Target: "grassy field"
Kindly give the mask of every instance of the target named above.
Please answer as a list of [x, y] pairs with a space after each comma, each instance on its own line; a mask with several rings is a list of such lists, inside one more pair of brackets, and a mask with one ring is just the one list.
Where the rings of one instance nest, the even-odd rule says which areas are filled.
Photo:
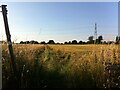
[[3, 45], [2, 48], [2, 60], [3, 84], [3, 88], [13, 88], [17, 87], [22, 88], [120, 88], [120, 71], [118, 55], [118, 46], [113, 44], [109, 45], [39, 45], [41, 44], [33, 45], [35, 44], [27, 45], [19, 45], [21, 44], [16, 45], [14, 44], [13, 46], [14, 52], [16, 59], [17, 68], [18, 72], [17, 83], [16, 81], [11, 70], [10, 61], [8, 53], [7, 45]]

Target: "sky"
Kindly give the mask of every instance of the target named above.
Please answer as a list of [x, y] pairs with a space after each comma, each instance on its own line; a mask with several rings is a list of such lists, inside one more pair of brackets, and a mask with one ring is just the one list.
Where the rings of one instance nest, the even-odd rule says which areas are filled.
[[[8, 14], [7, 13], [8, 19], [9, 27], [12, 39], [12, 41], [21, 42], [19, 41], [33, 40], [40, 41], [38, 42], [45, 41], [47, 42], [52, 39], [56, 42], [60, 42], [62, 43], [66, 41], [70, 41], [74, 40], [81, 41], [87, 41], [89, 36], [93, 36], [94, 35], [95, 21], [97, 24], [97, 32], [98, 36], [101, 35], [103, 36], [104, 40], [115, 40], [115, 38], [118, 34], [118, 3], [116, 2], [8, 2], [4, 4], [7, 4]], [[2, 14], [0, 12], [0, 31], [0, 35], [2, 40], [6, 39], [5, 31], [4, 26]]]
[[6, 2], [119, 2], [119, 0], [1, 0], [2, 3], [3, 1]]

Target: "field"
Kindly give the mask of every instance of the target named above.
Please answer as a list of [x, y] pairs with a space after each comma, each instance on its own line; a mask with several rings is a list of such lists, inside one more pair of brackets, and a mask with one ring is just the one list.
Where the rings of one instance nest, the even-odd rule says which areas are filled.
[[7, 45], [3, 45], [2, 48], [2, 69], [3, 78], [2, 76], [3, 82], [3, 88], [15, 88], [19, 87], [20, 88], [120, 88], [120, 69], [118, 55], [118, 46], [113, 44], [107, 45], [94, 45], [90, 44], [86, 45], [50, 45], [32, 44], [26, 45], [28, 44], [14, 44], [13, 47], [16, 60], [17, 67], [18, 73], [17, 82], [13, 74], [11, 68], [10, 61], [8, 53]]

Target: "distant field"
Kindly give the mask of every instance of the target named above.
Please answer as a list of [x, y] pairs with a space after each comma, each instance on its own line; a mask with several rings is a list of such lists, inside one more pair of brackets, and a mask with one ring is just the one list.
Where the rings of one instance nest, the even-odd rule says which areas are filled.
[[118, 45], [96, 45], [92, 44], [88, 44], [86, 45], [49, 45], [50, 47], [58, 50], [59, 49], [64, 50], [70, 52], [77, 52], [81, 51], [79, 52], [84, 51], [91, 51], [89, 52], [94, 51], [101, 51], [99, 50], [103, 49], [107, 48], [105, 49], [110, 48], [112, 49], [113, 48], [117, 49], [118, 47]]
[[[86, 45], [53, 45], [29, 44], [22, 45], [18, 44], [19, 45], [13, 45], [15, 55], [16, 59], [18, 74], [18, 83], [15, 82], [11, 72], [10, 60], [9, 59], [7, 45], [3, 45], [2, 51], [3, 77], [3, 88], [11, 87], [15, 87], [26, 88], [61, 88], [59, 87], [69, 88], [111, 88], [115, 87], [120, 88], [120, 71], [118, 57], [118, 46], [113, 44], [109, 45], [90, 45], [92, 44]], [[115, 69], [111, 69], [111, 67], [115, 67]]]

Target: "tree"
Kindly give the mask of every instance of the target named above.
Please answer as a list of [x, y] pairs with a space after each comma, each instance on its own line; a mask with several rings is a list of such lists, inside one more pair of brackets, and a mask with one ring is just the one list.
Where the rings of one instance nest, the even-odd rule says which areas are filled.
[[98, 38], [97, 43], [100, 44], [101, 44], [103, 39], [102, 35], [101, 34]]
[[46, 44], [45, 41], [42, 41], [41, 44]]
[[38, 41], [34, 41], [34, 44], [39, 44]]
[[73, 40], [72, 43], [73, 44], [77, 44], [77, 40]]
[[60, 44], [58, 41], [56, 44]]
[[20, 40], [20, 44], [25, 44], [25, 42], [21, 41]]
[[32, 40], [31, 39], [30, 44], [39, 44], [37, 41]]
[[105, 41], [102, 43], [107, 44], [107, 42]]
[[68, 42], [64, 42], [64, 44], [68, 44]]
[[79, 41], [79, 44], [83, 44], [83, 42], [81, 41]]
[[55, 44], [54, 40], [49, 40], [48, 44]]
[[116, 36], [116, 44], [119, 44], [120, 40], [120, 36]]
[[82, 44], [87, 44], [87, 42], [82, 42]]
[[28, 44], [31, 42], [27, 41], [24, 43]]
[[88, 39], [89, 41], [88, 42], [89, 44], [93, 44], [94, 43], [93, 36], [89, 36]]
[[69, 41], [68, 44], [71, 44], [71, 41]]
[[88, 39], [90, 41], [94, 40], [93, 39], [93, 36], [89, 36]]

